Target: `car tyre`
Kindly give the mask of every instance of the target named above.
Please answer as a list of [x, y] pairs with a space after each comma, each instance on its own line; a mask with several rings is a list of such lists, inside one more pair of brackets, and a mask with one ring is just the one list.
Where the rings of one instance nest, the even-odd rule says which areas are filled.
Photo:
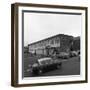
[[40, 69], [38, 73], [40, 76], [42, 74], [42, 70]]
[[57, 69], [61, 68], [61, 64], [59, 65], [57, 65]]

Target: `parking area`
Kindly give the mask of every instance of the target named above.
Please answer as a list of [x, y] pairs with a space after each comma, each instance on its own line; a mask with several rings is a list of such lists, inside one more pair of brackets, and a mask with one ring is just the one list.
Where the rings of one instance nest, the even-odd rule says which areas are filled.
[[[41, 76], [56, 76], [60, 75], [58, 76], [63, 75], [79, 75], [80, 73], [80, 56], [75, 56], [77, 57], [73, 57], [68, 59], [59, 59], [62, 63], [62, 64], [61, 68], [52, 70], [48, 72], [43, 73], [40, 75], [38, 75], [38, 77]], [[30, 71], [30, 65], [31, 65], [36, 62], [39, 57], [40, 56], [36, 56], [32, 57], [29, 55], [28, 56], [24, 56], [24, 77], [32, 77], [33, 76], [31, 72]]]

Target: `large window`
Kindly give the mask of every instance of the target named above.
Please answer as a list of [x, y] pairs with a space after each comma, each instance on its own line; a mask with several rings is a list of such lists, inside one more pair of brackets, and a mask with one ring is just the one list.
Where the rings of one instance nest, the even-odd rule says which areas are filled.
[[55, 40], [56, 45], [57, 44], [59, 43], [59, 39], [57, 37]]
[[51, 40], [51, 44], [54, 44], [54, 40]]

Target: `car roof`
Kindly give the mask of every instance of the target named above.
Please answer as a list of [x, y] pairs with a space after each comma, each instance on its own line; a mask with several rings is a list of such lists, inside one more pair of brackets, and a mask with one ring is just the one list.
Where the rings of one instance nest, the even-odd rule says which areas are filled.
[[47, 58], [42, 58], [38, 59], [39, 62], [48, 60], [52, 59], [49, 57], [45, 57]]

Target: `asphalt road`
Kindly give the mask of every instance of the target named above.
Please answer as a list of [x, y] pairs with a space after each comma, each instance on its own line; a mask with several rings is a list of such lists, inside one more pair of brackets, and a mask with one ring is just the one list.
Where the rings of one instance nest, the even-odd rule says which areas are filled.
[[[67, 59], [63, 59], [61, 60], [62, 62], [62, 67], [58, 69], [53, 70], [48, 72], [46, 72], [40, 75], [41, 76], [56, 76], [60, 75], [58, 76], [63, 75], [80, 75], [80, 59], [78, 55], [77, 57], [75, 57]], [[30, 64], [28, 64], [33, 61], [34, 60], [31, 59], [30, 58], [30, 57], [26, 58], [25, 59], [25, 64], [24, 73], [24, 77], [31, 77], [32, 76], [30, 72], [30, 69], [28, 68]], [[29, 61], [31, 60], [32, 60], [32, 61]]]
[[58, 76], [63, 75], [80, 75], [80, 62], [79, 57], [76, 57], [62, 61], [62, 67], [59, 69], [57, 69], [53, 71], [48, 72], [43, 74], [42, 76], [55, 76], [56, 74], [56, 76], [60, 75]]

